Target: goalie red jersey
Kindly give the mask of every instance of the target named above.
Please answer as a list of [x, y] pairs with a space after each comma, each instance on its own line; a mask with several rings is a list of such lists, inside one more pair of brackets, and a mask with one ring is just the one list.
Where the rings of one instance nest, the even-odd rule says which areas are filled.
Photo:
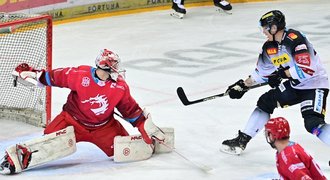
[[296, 143], [290, 142], [292, 144], [283, 149], [279, 154], [278, 152], [276, 156], [277, 160], [276, 163], [278, 171], [281, 176], [281, 179], [287, 180], [291, 179], [308, 180], [316, 179], [321, 180], [326, 180], [326, 178], [322, 173], [319, 167], [315, 162], [311, 156], [307, 153], [304, 150], [300, 145]]
[[[72, 154], [76, 148], [75, 144], [82, 141], [92, 143], [98, 147], [109, 157], [114, 156], [115, 162], [125, 162], [143, 160], [150, 158], [154, 152], [170, 152], [172, 148], [163, 149], [159, 146], [160, 142], [171, 145], [173, 140], [165, 141], [165, 133], [153, 123], [150, 115], [146, 110], [142, 110], [130, 94], [129, 88], [124, 79], [125, 70], [120, 67], [120, 59], [118, 55], [107, 49], [103, 49], [95, 60], [96, 68], [89, 66], [85, 66], [61, 68], [47, 71], [34, 69], [26, 63], [19, 64], [12, 73], [15, 84], [18, 82], [25, 86], [52, 86], [64, 88], [69, 88], [71, 91], [67, 98], [67, 102], [63, 105], [63, 111], [54, 118], [47, 126], [44, 130], [45, 136], [39, 139], [25, 142], [20, 146], [14, 145], [7, 148], [6, 153], [0, 164], [0, 174], [12, 174], [21, 172], [35, 166]], [[133, 140], [121, 123], [115, 119], [113, 115], [115, 108], [122, 114], [119, 116], [132, 124], [141, 134], [141, 136], [133, 136]], [[128, 148], [130, 151], [132, 147], [132, 153], [125, 153]], [[173, 128], [166, 131], [173, 134]], [[31, 154], [38, 151], [38, 155], [33, 155]], [[60, 135], [64, 135], [62, 139]], [[157, 147], [156, 139], [158, 143]]]
[[142, 110], [131, 96], [128, 86], [123, 78], [118, 78], [117, 81], [110, 80], [104, 81], [98, 79], [95, 73], [96, 68], [88, 66], [81, 66], [77, 67], [72, 67], [55, 69], [44, 73], [40, 79], [41, 83], [48, 86], [54, 86], [72, 89], [63, 108], [63, 110], [70, 114], [81, 123], [89, 127], [96, 127], [104, 124], [113, 119], [114, 108], [118, 109], [125, 119], [131, 122], [137, 119], [142, 114]]

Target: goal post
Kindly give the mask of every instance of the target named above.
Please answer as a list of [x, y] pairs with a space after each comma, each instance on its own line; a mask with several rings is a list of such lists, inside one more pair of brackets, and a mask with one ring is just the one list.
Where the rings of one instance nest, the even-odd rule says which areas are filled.
[[52, 69], [52, 18], [48, 15], [35, 15], [18, 13], [12, 14], [4, 13], [0, 13], [0, 96], [0, 119], [22, 121], [37, 126], [46, 126], [51, 120], [51, 87], [28, 87], [18, 83], [16, 87], [13, 86], [13, 78], [11, 74], [17, 65], [25, 62], [36, 69], [44, 69], [48, 70]]

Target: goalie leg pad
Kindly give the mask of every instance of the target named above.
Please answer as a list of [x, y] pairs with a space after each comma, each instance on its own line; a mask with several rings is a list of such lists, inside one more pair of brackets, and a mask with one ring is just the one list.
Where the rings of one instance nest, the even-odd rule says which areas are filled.
[[133, 136], [116, 136], [114, 139], [114, 161], [117, 162], [126, 162], [139, 161], [148, 159], [152, 156], [153, 152], [153, 145], [146, 144], [143, 140], [141, 135], [137, 135]]
[[174, 147], [174, 128], [161, 128], [165, 135], [165, 140], [163, 141], [155, 141], [155, 144], [153, 145], [146, 144], [144, 140], [142, 139], [141, 135], [123, 136], [116, 136], [114, 140], [114, 161], [117, 162], [128, 162], [139, 161], [149, 159], [152, 155], [154, 153], [167, 153], [172, 151]]
[[174, 148], [174, 128], [160, 128], [164, 133], [165, 134], [165, 138], [164, 141], [156, 141], [155, 144], [155, 153], [165, 153], [172, 152], [172, 151]]
[[45, 135], [40, 138], [31, 140], [11, 146], [11, 147], [7, 148], [6, 152], [12, 161], [15, 167], [15, 173], [18, 173], [24, 170], [29, 169], [42, 164], [73, 154], [76, 150], [76, 141], [73, 127], [69, 125], [69, 127], [53, 133]]

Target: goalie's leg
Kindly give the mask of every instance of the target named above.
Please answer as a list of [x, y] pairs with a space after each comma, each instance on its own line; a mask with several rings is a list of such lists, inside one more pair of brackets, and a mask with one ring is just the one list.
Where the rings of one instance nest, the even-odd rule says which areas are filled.
[[117, 162], [128, 162], [144, 160], [148, 159], [153, 155], [151, 154], [166, 153], [171, 152], [174, 148], [174, 129], [172, 128], [160, 128], [164, 133], [165, 137], [164, 141], [158, 141], [158, 139], [154, 141], [154, 146], [146, 143], [145, 142], [141, 136], [142, 135], [124, 136], [116, 136], [114, 142], [114, 161]]
[[0, 169], [0, 174], [11, 174], [18, 173], [24, 170], [29, 169], [47, 162], [61, 158], [70, 155], [76, 151], [76, 143], [74, 131], [72, 126], [69, 127], [53, 133], [45, 135], [43, 137], [31, 140], [11, 146], [12, 147], [7, 148], [6, 153], [1, 164]]

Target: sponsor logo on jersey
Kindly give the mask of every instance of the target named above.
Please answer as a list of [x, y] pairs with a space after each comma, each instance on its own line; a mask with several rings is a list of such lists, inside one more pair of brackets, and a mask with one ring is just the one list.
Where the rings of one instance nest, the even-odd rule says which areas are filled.
[[295, 47], [295, 51], [306, 50], [307, 50], [307, 48], [306, 44], [301, 44]]
[[89, 98], [89, 99], [82, 101], [80, 102], [83, 103], [88, 103], [88, 101], [91, 105], [92, 106], [96, 104], [99, 107], [95, 108], [91, 108], [90, 110], [96, 115], [100, 115], [105, 113], [108, 109], [109, 104], [106, 96], [104, 95], [100, 95], [98, 94], [97, 96]]
[[116, 83], [111, 83], [110, 86], [110, 88], [119, 88], [120, 89], [125, 90], [124, 86], [119, 85]]
[[288, 33], [288, 37], [293, 40], [299, 37], [294, 33], [290, 33], [289, 35]]
[[299, 53], [301, 54], [296, 54], [295, 57], [296, 62], [299, 64], [307, 66], [310, 66], [311, 62], [310, 56], [309, 53]]
[[277, 67], [290, 61], [290, 58], [288, 54], [286, 53], [284, 54], [282, 54], [282, 55], [271, 58], [272, 63]]
[[299, 169], [303, 169], [306, 168], [303, 162], [300, 163], [292, 164], [291, 164], [288, 169], [289, 169], [289, 170], [292, 174], [295, 170]]
[[90, 78], [86, 77], [83, 77], [82, 80], [81, 85], [84, 87], [88, 87], [90, 84]]
[[272, 55], [277, 54], [278, 50], [277, 48], [269, 48], [266, 50], [268, 55]]

